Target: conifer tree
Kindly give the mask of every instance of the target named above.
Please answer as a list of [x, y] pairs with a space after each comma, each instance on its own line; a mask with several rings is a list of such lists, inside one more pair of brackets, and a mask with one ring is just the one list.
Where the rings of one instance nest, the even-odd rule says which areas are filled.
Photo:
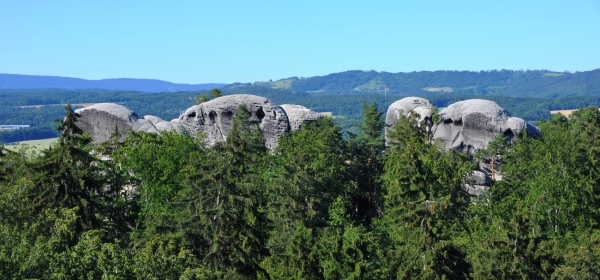
[[84, 135], [81, 129], [76, 124], [80, 115], [74, 112], [69, 103], [65, 108], [66, 112], [64, 120], [56, 120], [59, 124], [57, 130], [62, 132], [56, 144], [44, 151], [42, 156], [33, 164], [33, 169], [36, 173], [34, 180], [35, 187], [29, 192], [31, 206], [33, 213], [40, 213], [43, 209], [54, 208], [77, 208], [76, 213], [78, 220], [76, 231], [80, 232], [88, 229], [99, 228], [103, 220], [102, 215], [103, 203], [99, 197], [103, 195], [105, 183], [98, 163], [99, 159], [91, 153], [91, 139], [89, 135]]
[[255, 278], [259, 275], [268, 276], [260, 266], [261, 261], [269, 254], [266, 245], [271, 224], [266, 212], [265, 187], [259, 173], [267, 153], [264, 143], [264, 138], [257, 122], [245, 105], [240, 105], [235, 116], [232, 130], [228, 136], [226, 143], [217, 143], [213, 148], [207, 148], [202, 158], [190, 166], [189, 187], [181, 191], [177, 204], [180, 210], [176, 227], [183, 237], [183, 244], [192, 250], [213, 277], [244, 278]]
[[364, 219], [367, 225], [370, 224], [371, 219], [381, 215], [381, 188], [379, 178], [383, 171], [383, 152], [385, 148], [385, 140], [383, 134], [385, 123], [383, 119], [383, 112], [379, 111], [375, 103], [367, 104], [363, 101], [363, 123], [357, 125], [360, 134], [355, 135], [349, 131], [352, 160], [352, 169], [351, 174], [353, 174], [358, 185], [357, 193], [354, 194], [353, 200], [355, 211], [354, 216], [358, 219]]
[[470, 165], [465, 156], [452, 151], [446, 152], [436, 143], [430, 144], [426, 127], [417, 125], [417, 115], [413, 114], [408, 117], [401, 116], [394, 132], [389, 135], [391, 146], [386, 156], [383, 178], [384, 186], [384, 207], [380, 227], [384, 235], [383, 241], [384, 253], [379, 258], [385, 262], [386, 277], [407, 279], [442, 278], [461, 279], [467, 277], [469, 266], [464, 259], [464, 254], [452, 241], [452, 234], [463, 230], [462, 222], [468, 205], [468, 196], [462, 184], [470, 169]]

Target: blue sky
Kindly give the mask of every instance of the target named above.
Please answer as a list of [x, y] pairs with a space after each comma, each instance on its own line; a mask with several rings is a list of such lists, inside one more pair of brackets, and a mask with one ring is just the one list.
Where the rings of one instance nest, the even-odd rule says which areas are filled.
[[307, 77], [349, 70], [371, 70], [393, 72], [432, 70], [546, 69], [557, 71], [585, 71], [600, 68], [600, 0], [557, 1], [553, 0], [453, 1], [442, 0], [404, 1], [305, 1], [59, 1], [0, 0], [0, 73], [65, 76], [89, 79], [120, 78], [151, 78], [180, 83], [239, 82], [274, 80], [293, 76]]

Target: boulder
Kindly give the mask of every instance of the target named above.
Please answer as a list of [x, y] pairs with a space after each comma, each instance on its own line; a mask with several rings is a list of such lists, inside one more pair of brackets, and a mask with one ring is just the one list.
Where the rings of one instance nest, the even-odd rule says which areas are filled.
[[532, 125], [526, 123], [523, 119], [511, 117], [509, 113], [493, 101], [477, 99], [462, 101], [450, 105], [439, 113], [439, 119], [433, 128], [434, 132], [433, 137], [439, 140], [446, 149], [452, 149], [472, 155], [477, 150], [487, 148], [488, 144], [498, 135], [502, 133], [506, 135], [511, 139], [516, 136], [524, 130], [527, 130], [528, 135], [535, 136], [539, 134], [539, 129]]
[[433, 107], [429, 101], [423, 98], [417, 97], [406, 97], [395, 102], [390, 105], [387, 112], [386, 117], [386, 124], [390, 124], [393, 125], [397, 123], [401, 114], [408, 117], [411, 111], [415, 112], [419, 115], [420, 121], [428, 120], [431, 119]]
[[112, 103], [99, 103], [88, 107], [75, 110], [75, 112], [81, 115], [78, 121], [77, 126], [81, 128], [84, 132], [88, 132], [92, 138], [94, 145], [108, 140], [114, 131], [116, 126], [123, 139], [126, 137], [126, 130], [131, 129], [134, 131], [141, 131], [158, 133], [159, 131], [152, 122], [139, 117], [135, 112], [121, 105]]
[[285, 111], [289, 121], [290, 129], [294, 131], [301, 129], [304, 123], [309, 123], [313, 121], [317, 120], [324, 117], [322, 115], [301, 105], [284, 104], [279, 106]]
[[264, 134], [266, 147], [272, 150], [277, 146], [278, 140], [288, 130], [289, 122], [285, 111], [268, 99], [263, 97], [245, 94], [239, 94], [220, 97], [189, 108], [177, 119], [171, 122], [180, 125], [188, 132], [194, 134], [200, 131], [204, 132], [208, 144], [211, 145], [217, 142], [225, 141], [233, 125], [233, 119], [237, 111], [238, 105], [245, 104], [251, 113], [251, 119], [260, 122], [260, 127]]

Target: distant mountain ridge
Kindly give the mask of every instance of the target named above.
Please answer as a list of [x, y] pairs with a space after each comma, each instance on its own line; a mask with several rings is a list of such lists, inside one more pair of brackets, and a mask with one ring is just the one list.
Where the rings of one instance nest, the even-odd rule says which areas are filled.
[[11, 89], [53, 88], [74, 89], [96, 89], [119, 90], [128, 90], [146, 92], [167, 92], [190, 91], [203, 90], [222, 87], [226, 85], [222, 83], [192, 84], [180, 84], [154, 79], [144, 79], [122, 78], [111, 79], [91, 80], [76, 78], [52, 76], [21, 75], [19, 74], [0, 74], [0, 88]]
[[249, 84], [236, 83], [225, 87], [234, 89], [252, 86], [259, 86], [280, 89], [286, 89], [297, 92], [308, 92], [314, 95], [379, 93], [390, 95], [398, 94], [405, 95], [449, 94], [502, 95], [526, 97], [555, 98], [584, 95], [593, 95], [600, 96], [600, 69], [581, 72], [556, 72], [545, 70], [504, 70], [474, 71], [429, 71], [393, 73], [387, 72], [353, 70], [320, 76], [301, 78], [293, 77], [276, 81], [260, 82]]

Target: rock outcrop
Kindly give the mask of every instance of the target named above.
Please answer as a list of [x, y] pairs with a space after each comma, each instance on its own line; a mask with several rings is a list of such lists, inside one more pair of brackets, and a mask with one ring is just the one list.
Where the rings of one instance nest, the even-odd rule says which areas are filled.
[[[471, 99], [454, 103], [439, 112], [439, 118], [432, 128], [433, 138], [438, 139], [446, 149], [452, 149], [472, 155], [477, 150], [487, 148], [488, 144], [499, 134], [503, 133], [511, 139], [518, 136], [522, 131], [526, 130], [528, 135], [536, 137], [540, 133], [539, 129], [519, 118], [513, 117], [505, 110], [493, 101], [478, 99]], [[401, 113], [407, 116], [413, 111], [419, 115], [421, 121], [430, 121], [432, 114], [432, 106], [426, 99], [415, 97], [408, 97], [397, 101], [390, 105], [386, 118], [387, 131], [397, 123]]]
[[301, 105], [284, 104], [279, 106], [286, 112], [289, 121], [290, 129], [294, 131], [301, 129], [304, 123], [309, 123], [313, 121], [317, 120], [324, 117], [322, 115]]
[[84, 132], [89, 132], [95, 144], [107, 141], [115, 130], [116, 125], [117, 131], [124, 137], [128, 128], [134, 131], [144, 131], [158, 133], [158, 129], [150, 122], [141, 118], [133, 111], [128, 109], [124, 106], [112, 103], [100, 103], [92, 106], [76, 110], [75, 112], [81, 115], [77, 124]]
[[433, 128], [434, 132], [433, 137], [440, 140], [443, 146], [447, 149], [452, 149], [473, 155], [476, 150], [487, 148], [488, 144], [498, 135], [502, 133], [506, 135], [511, 139], [520, 134], [523, 130], [527, 130], [528, 135], [534, 136], [539, 134], [539, 129], [519, 118], [511, 117], [509, 113], [493, 101], [477, 99], [462, 101], [450, 105], [439, 113], [439, 119]]
[[[431, 128], [434, 138], [447, 150], [451, 149], [472, 155], [478, 150], [487, 148], [489, 144], [498, 134], [505, 134], [511, 141], [525, 130], [529, 136], [536, 137], [540, 135], [540, 129], [522, 119], [510, 116], [508, 112], [492, 101], [476, 99], [457, 102], [438, 112], [439, 116]], [[419, 114], [421, 122], [431, 120], [432, 114], [432, 105], [425, 99], [413, 97], [408, 97], [395, 102], [389, 107], [386, 119], [386, 133], [397, 123], [401, 113], [407, 116], [412, 111]], [[479, 161], [476, 169], [465, 181], [464, 185], [468, 193], [475, 196], [483, 195], [492, 183], [490, 166], [494, 166], [495, 180], [501, 180], [499, 164], [494, 165], [486, 164], [487, 158]]]
[[[286, 131], [301, 129], [303, 123], [314, 121], [323, 116], [305, 107], [297, 105], [286, 105], [282, 107], [263, 97], [245, 94], [225, 96], [188, 108], [180, 117], [169, 122], [155, 116], [147, 115], [141, 118], [133, 111], [121, 105], [110, 103], [100, 103], [89, 107], [76, 110], [81, 116], [77, 125], [85, 131], [90, 133], [95, 145], [109, 139], [116, 126], [123, 139], [127, 136], [127, 129], [156, 133], [173, 130], [179, 133], [186, 133], [194, 135], [201, 131], [206, 135], [206, 141], [210, 145], [220, 141], [225, 141], [233, 125], [233, 119], [240, 104], [245, 104], [251, 113], [251, 119], [259, 122], [265, 138], [265, 145], [272, 150], [277, 146], [278, 140]], [[289, 110], [290, 118], [283, 107]]]
[[186, 131], [194, 134], [200, 131], [204, 132], [209, 145], [226, 140], [228, 134], [231, 130], [233, 125], [233, 118], [237, 111], [238, 105], [245, 104], [251, 113], [251, 119], [260, 122], [260, 127], [264, 135], [267, 148], [274, 149], [277, 145], [277, 140], [288, 130], [289, 124], [288, 118], [284, 110], [266, 98], [253, 95], [243, 94], [223, 96], [222, 97], [190, 107], [179, 118], [172, 121], [174, 123], [179, 124], [184, 127]]
[[395, 102], [390, 105], [387, 112], [386, 117], [386, 124], [393, 125], [397, 123], [401, 114], [408, 117], [411, 111], [417, 113], [420, 117], [420, 121], [427, 120], [431, 119], [432, 113], [432, 104], [427, 100], [423, 98], [417, 97], [406, 97]]

